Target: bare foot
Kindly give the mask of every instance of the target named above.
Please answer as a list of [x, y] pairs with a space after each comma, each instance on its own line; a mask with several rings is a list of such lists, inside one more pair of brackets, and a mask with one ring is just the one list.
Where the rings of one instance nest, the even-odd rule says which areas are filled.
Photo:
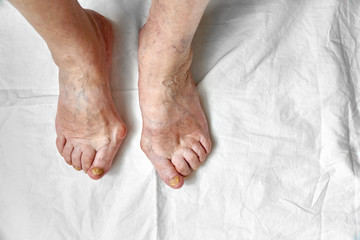
[[111, 24], [101, 15], [91, 10], [84, 10], [86, 14], [88, 22], [82, 23], [82, 30], [79, 34], [80, 37], [73, 39], [69, 35], [69, 49], [52, 51], [53, 56], [56, 63], [59, 67], [59, 74], [60, 90], [56, 120], [56, 126], [57, 138], [56, 143], [58, 150], [68, 164], [72, 165], [77, 171], [82, 169], [93, 179], [99, 179], [109, 171], [113, 161], [114, 157], [117, 152], [126, 133], [126, 129], [125, 125], [118, 114], [113, 103], [109, 86], [109, 73], [111, 65], [111, 57], [113, 41], [113, 36]]
[[211, 150], [211, 143], [208, 130], [208, 126], [206, 118], [200, 104], [198, 94], [189, 69], [191, 64], [192, 56], [189, 44], [184, 40], [180, 46], [168, 45], [156, 33], [149, 25], [145, 25], [140, 32], [139, 41], [139, 92], [140, 104], [143, 120], [143, 127], [141, 141], [141, 147], [156, 169], [159, 175], [167, 185], [173, 188], [180, 188], [184, 182], [184, 177], [190, 174], [192, 170], [196, 170], [205, 159]]

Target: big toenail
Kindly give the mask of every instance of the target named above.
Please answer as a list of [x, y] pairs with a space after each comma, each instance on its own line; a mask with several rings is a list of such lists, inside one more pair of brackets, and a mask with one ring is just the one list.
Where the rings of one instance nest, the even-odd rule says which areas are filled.
[[172, 186], [177, 186], [179, 182], [180, 181], [178, 176], [175, 177], [169, 180], [169, 184]]
[[92, 170], [92, 173], [96, 175], [102, 175], [104, 171], [103, 169], [96, 167], [95, 166]]
[[80, 172], [81, 168], [74, 166], [73, 165], [74, 169], [76, 169], [78, 172], [79, 170]]

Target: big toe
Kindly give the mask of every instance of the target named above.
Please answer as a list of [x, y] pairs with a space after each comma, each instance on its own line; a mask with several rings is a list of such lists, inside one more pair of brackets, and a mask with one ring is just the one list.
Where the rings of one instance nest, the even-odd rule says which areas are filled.
[[172, 188], [177, 189], [181, 188], [183, 186], [184, 182], [184, 177], [180, 174], [179, 173], [169, 159], [163, 158], [157, 158], [155, 159], [151, 159], [154, 166], [158, 173], [160, 177], [166, 184]]
[[110, 169], [114, 158], [119, 147], [120, 146], [113, 146], [107, 145], [96, 152], [95, 158], [87, 172], [87, 173], [91, 179], [97, 180], [103, 177]]

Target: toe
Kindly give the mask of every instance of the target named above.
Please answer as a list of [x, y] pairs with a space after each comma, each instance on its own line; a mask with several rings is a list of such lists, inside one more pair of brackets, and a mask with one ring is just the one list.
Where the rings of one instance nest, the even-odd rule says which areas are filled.
[[201, 138], [200, 142], [203, 148], [205, 149], [207, 155], [208, 154], [209, 154], [211, 150], [212, 145], [211, 141], [209, 137], [206, 137], [202, 139]]
[[59, 152], [63, 157], [63, 150], [66, 143], [66, 140], [64, 136], [62, 134], [61, 136], [57, 136], [56, 141], [56, 145]]
[[91, 166], [94, 160], [96, 153], [96, 151], [91, 147], [89, 146], [85, 148], [81, 156], [81, 165], [83, 170], [87, 173]]
[[179, 155], [174, 155], [171, 160], [172, 164], [174, 165], [177, 171], [178, 172], [182, 175], [184, 176], [188, 176], [191, 172], [191, 169], [187, 162], [184, 158], [183, 156]]
[[66, 162], [71, 165], [72, 164], [71, 155], [73, 151], [74, 148], [72, 144], [68, 143], [66, 144], [65, 145], [63, 151], [63, 156]]
[[74, 147], [74, 149], [71, 155], [71, 158], [72, 164], [75, 170], [80, 171], [82, 168], [81, 161], [81, 157], [82, 153], [81, 148], [77, 146], [78, 147]]
[[183, 152], [183, 155], [185, 159], [190, 166], [193, 170], [197, 170], [200, 164], [200, 163], [199, 159], [197, 155], [193, 150], [189, 149], [185, 149]]
[[199, 162], [204, 162], [206, 157], [206, 151], [200, 143], [201, 142], [197, 142], [192, 145], [192, 150], [197, 154], [198, 158], [201, 161]]
[[184, 182], [184, 179], [182, 175], [178, 173], [175, 167], [171, 162], [169, 159], [163, 158], [159, 158], [153, 159], [155, 158], [150, 158], [150, 159], [158, 173], [160, 177], [166, 184], [172, 188], [177, 189], [182, 187]]
[[101, 178], [109, 171], [114, 158], [116, 153], [118, 149], [118, 147], [108, 145], [102, 148], [98, 151], [97, 151], [93, 162], [87, 173], [92, 179], [97, 180]]

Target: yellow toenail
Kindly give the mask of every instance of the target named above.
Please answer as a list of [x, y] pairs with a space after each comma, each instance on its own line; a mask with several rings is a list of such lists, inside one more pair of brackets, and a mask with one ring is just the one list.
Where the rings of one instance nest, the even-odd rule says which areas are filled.
[[197, 166], [193, 169], [196, 170], [200, 167], [198, 166]]
[[96, 167], [95, 166], [92, 170], [92, 173], [96, 175], [102, 175], [104, 171], [103, 169]]
[[179, 182], [179, 177], [177, 176], [169, 180], [169, 184], [172, 186], [177, 186]]
[[73, 165], [74, 169], [76, 169], [78, 172], [79, 170], [80, 172], [81, 168], [74, 166]]

